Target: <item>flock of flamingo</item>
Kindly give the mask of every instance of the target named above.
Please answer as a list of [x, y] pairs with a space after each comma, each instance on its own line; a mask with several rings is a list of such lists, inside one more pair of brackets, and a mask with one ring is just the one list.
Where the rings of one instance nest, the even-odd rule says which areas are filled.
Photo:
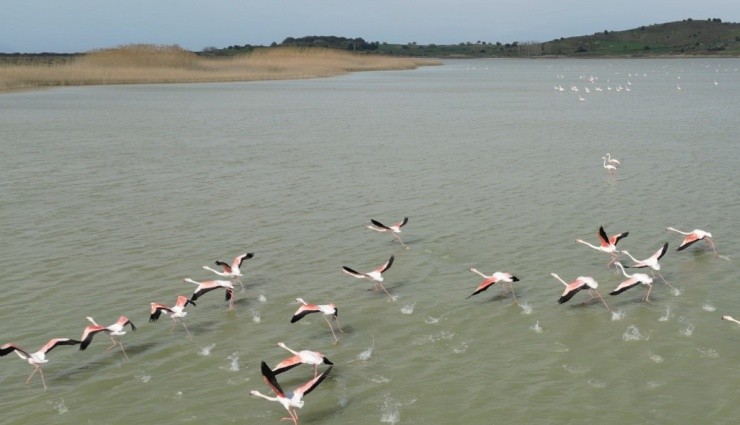
[[[289, 351], [292, 355], [271, 368], [265, 362], [261, 362], [261, 373], [265, 383], [275, 396], [263, 394], [256, 390], [251, 390], [250, 395], [278, 403], [285, 408], [289, 416], [280, 418], [298, 424], [297, 410], [304, 406], [303, 397], [313, 391], [330, 373], [333, 363], [320, 352], [306, 350], [294, 351], [281, 342], [277, 346]], [[601, 225], [597, 231], [598, 246], [577, 238], [576, 242], [609, 255], [610, 260], [606, 267], [615, 266], [625, 278], [608, 294], [614, 296], [638, 286], [646, 287], [642, 301], [649, 302], [654, 280], [658, 277], [667, 285], [672, 286], [660, 273], [661, 267], [659, 261], [668, 251], [667, 242], [646, 259], [638, 260], [626, 250], [617, 250], [618, 243], [628, 236], [628, 231], [609, 236]], [[237, 255], [230, 264], [218, 260], [214, 263], [222, 269], [217, 270], [207, 266], [202, 268], [219, 276], [220, 280], [196, 281], [188, 277], [183, 280], [197, 286], [191, 296], [178, 295], [175, 304], [171, 306], [153, 301], [150, 305], [149, 322], [156, 322], [163, 314], [169, 316], [173, 321], [170, 333], [174, 332], [178, 322], [182, 325], [188, 338], [193, 338], [184, 320], [187, 314], [185, 310], [188, 305], [196, 306], [195, 302], [206, 293], [223, 288], [230, 309], [234, 309], [236, 296], [235, 282], [244, 288], [242, 268], [244, 261], [254, 257], [254, 252]], [[86, 318], [91, 324], [85, 327], [79, 339], [63, 338], [52, 338], [37, 351], [32, 353], [13, 343], [6, 343], [0, 347], [0, 357], [14, 352], [34, 368], [25, 383], [29, 384], [37, 371], [46, 390], [42, 366], [48, 362], [47, 356], [50, 351], [59, 346], [79, 346], [79, 350], [85, 350], [91, 343], [94, 336], [100, 333], [107, 334], [111, 341], [106, 351], [119, 346], [126, 362], [129, 360], [121, 341], [115, 338], [126, 334], [126, 326], [135, 331], [135, 324], [125, 316], [120, 316], [116, 322], [108, 326], [99, 325], [91, 316]], [[338, 320], [338, 308], [334, 303], [312, 304], [299, 297], [295, 300], [300, 304], [289, 322], [294, 323], [313, 313], [320, 313], [329, 327], [336, 345], [339, 341], [334, 325], [339, 333], [343, 333]], [[565, 287], [558, 300], [560, 304], [570, 301], [579, 291], [586, 291], [590, 295], [583, 303], [598, 299], [609, 311], [613, 312], [604, 298], [598, 290], [599, 283], [590, 276], [580, 276], [568, 283], [555, 273], [551, 273], [552, 277], [561, 282]], [[514, 282], [520, 281], [516, 276], [508, 272], [497, 271], [489, 276], [474, 268], [469, 270], [483, 278], [468, 298], [486, 291], [497, 283], [508, 293], [512, 295], [514, 303], [519, 304], [514, 289]], [[342, 271], [353, 278], [370, 280], [375, 291], [383, 291], [390, 299], [395, 300], [383, 283], [383, 274], [393, 266], [395, 257], [391, 255], [383, 264], [368, 272], [359, 272], [347, 266], [342, 266]], [[313, 366], [313, 376], [304, 383], [291, 391], [284, 391], [278, 381], [276, 376], [302, 364]], [[667, 231], [677, 232], [685, 237], [675, 251], [682, 251], [700, 241], [704, 241], [719, 258], [711, 233], [698, 229], [686, 232], [667, 226]], [[408, 216], [389, 227], [374, 219], [367, 228], [375, 231], [392, 234], [405, 249], [409, 249], [400, 236], [401, 228], [409, 222]], [[604, 167], [612, 174], [621, 163], [607, 153], [603, 158]], [[633, 265], [625, 266], [618, 260], [621, 253], [633, 260]], [[650, 269], [651, 275], [644, 273], [627, 273], [626, 268]], [[740, 324], [739, 320], [723, 315], [722, 319]], [[320, 374], [319, 365], [329, 365]]]

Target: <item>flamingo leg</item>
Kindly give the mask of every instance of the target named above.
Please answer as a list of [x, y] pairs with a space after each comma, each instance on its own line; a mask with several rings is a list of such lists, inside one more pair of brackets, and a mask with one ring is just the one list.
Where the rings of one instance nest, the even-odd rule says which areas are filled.
[[240, 284], [241, 288], [241, 291], [244, 292], [245, 290], [244, 284], [243, 283], [240, 278], [237, 278], [236, 281]]
[[113, 343], [104, 350], [108, 351], [115, 347], [118, 343], [112, 335], [109, 335]]
[[119, 340], [118, 345], [120, 345], [122, 352], [126, 361], [129, 361], [129, 359], [127, 355], [121, 342]]
[[393, 299], [393, 297], [392, 296], [383, 285], [383, 284], [379, 282], [380, 283], [378, 283], [380, 287], [388, 296], [392, 301]]
[[609, 311], [611, 313], [613, 313], [612, 309], [609, 306], [605, 301], [601, 295], [597, 290], [596, 293], [598, 296], [598, 297], [606, 307]]
[[[657, 274], [658, 278], [659, 276], [663, 282], [670, 287], [674, 289], [677, 289], [665, 279], [659, 271]], [[653, 272], [653, 276], [655, 277], [656, 272]]]
[[394, 232], [394, 235], [405, 249], [409, 249], [409, 247], [405, 245], [401, 238], [396, 234]]
[[229, 310], [233, 310], [235, 308], [235, 304], [236, 298], [235, 291], [232, 290], [231, 293], [231, 297], [229, 306]]
[[650, 294], [652, 289], [652, 284], [648, 284], [647, 283], [648, 289], [645, 296], [645, 300], [646, 302], [650, 302], [649, 297]]
[[341, 332], [339, 333], [344, 333], [344, 332], [341, 328], [339, 324], [337, 316], [334, 316], [333, 319], [333, 321], [337, 323], [338, 329]]
[[335, 344], [338, 343], [338, 339], [335, 332], [334, 331], [333, 327], [325, 315], [321, 316], [324, 318], [330, 328], [331, 331], [335, 341]]
[[519, 304], [519, 303], [516, 297], [516, 295], [514, 289], [513, 283], [510, 282], [508, 283], [511, 291], [511, 293], [514, 299], [514, 301], [518, 306]]
[[183, 326], [187, 333], [187, 336], [189, 340], [192, 340], [193, 338], [189, 330], [185, 324], [184, 320], [181, 319], [180, 322]]
[[708, 244], [712, 249], [715, 255], [718, 256], [720, 256], [719, 255], [716, 250], [712, 240], [708, 238], [706, 238]]

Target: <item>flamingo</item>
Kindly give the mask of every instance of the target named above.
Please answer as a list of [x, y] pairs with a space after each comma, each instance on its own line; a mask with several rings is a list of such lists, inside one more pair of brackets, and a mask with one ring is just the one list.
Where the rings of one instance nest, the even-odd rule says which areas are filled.
[[281, 418], [281, 421], [285, 420], [289, 420], [293, 421], [294, 425], [298, 425], [298, 416], [295, 409], [301, 409], [304, 404], [303, 397], [315, 389], [326, 377], [333, 367], [329, 366], [324, 372], [298, 387], [292, 392], [285, 393], [278, 383], [275, 374], [263, 360], [261, 363], [261, 370], [265, 382], [277, 396], [272, 397], [262, 394], [256, 390], [250, 391], [250, 395], [277, 402], [281, 404], [288, 412], [290, 416]]
[[354, 270], [348, 267], [344, 266], [342, 268], [345, 273], [356, 278], [370, 280], [373, 284], [376, 291], [380, 287], [392, 300], [393, 298], [391, 295], [383, 285], [382, 283], [384, 279], [383, 278], [382, 274], [390, 268], [393, 263], [394, 257], [392, 254], [388, 261], [382, 265], [371, 271], [366, 273], [361, 273]]
[[626, 250], [620, 251], [633, 260], [635, 264], [631, 266], [627, 266], [624, 268], [650, 268], [652, 274], [654, 278], [656, 270], [658, 275], [668, 286], [672, 286], [662, 275], [659, 271], [661, 267], [658, 261], [664, 256], [667, 251], [668, 243], [666, 242], [661, 248], [648, 258], [644, 260], [637, 260]]
[[243, 291], [244, 287], [241, 278], [243, 275], [240, 268], [244, 260], [253, 258], [254, 253], [245, 253], [235, 257], [231, 265], [216, 259], [215, 264], [222, 267], [222, 271], [215, 270], [207, 266], [201, 267], [204, 269], [212, 272], [222, 277], [225, 277], [230, 279], [235, 278], [241, 286]]
[[696, 242], [701, 240], [705, 240], [707, 244], [711, 247], [715, 254], [715, 255], [719, 256], [715, 248], [714, 244], [712, 240], [712, 234], [703, 230], [695, 229], [690, 232], [684, 232], [679, 230], [672, 227], [667, 227], [667, 230], [679, 233], [686, 236], [679, 246], [676, 251], [681, 251], [685, 249]]
[[408, 223], [408, 217], [404, 217], [402, 221], [396, 223], [391, 226], [387, 226], [376, 220], [370, 219], [373, 226], [369, 225], [365, 226], [369, 229], [374, 230], [380, 232], [392, 232], [393, 236], [397, 238], [404, 248], [409, 249], [408, 248], [401, 239], [398, 235], [401, 231], [401, 227], [402, 227]]
[[339, 341], [334, 331], [332, 324], [326, 316], [332, 316], [332, 321], [336, 322], [339, 331], [343, 333], [338, 321], [338, 310], [334, 304], [309, 304], [301, 298], [296, 298], [297, 301], [302, 304], [295, 312], [291, 319], [291, 323], [294, 323], [298, 321], [308, 314], [315, 313], [322, 313], [322, 316], [329, 326], [336, 343]]
[[14, 351], [22, 360], [26, 360], [34, 369], [28, 378], [25, 384], [29, 384], [34, 374], [38, 371], [41, 377], [42, 383], [45, 391], [47, 389], [41, 365], [47, 363], [48, 361], [46, 354], [59, 345], [76, 345], [81, 343], [81, 341], [65, 338], [52, 338], [37, 351], [33, 353], [29, 353], [12, 343], [7, 343], [0, 347], [0, 357], [4, 356]]
[[620, 262], [615, 262], [615, 266], [617, 266], [628, 279], [620, 283], [609, 295], [617, 295], [627, 290], [640, 284], [647, 286], [647, 290], [643, 301], [649, 302], [649, 296], [652, 289], [652, 285], [653, 279], [646, 274], [642, 273], [627, 274], [624, 268]]
[[189, 339], [193, 339], [183, 319], [188, 313], [183, 310], [188, 304], [192, 304], [195, 308], [196, 305], [193, 301], [182, 295], [177, 298], [176, 304], [172, 307], [158, 303], [150, 303], [151, 306], [149, 322], [156, 322], [162, 313], [170, 316], [173, 320], [173, 325], [170, 331], [170, 335], [173, 332], [178, 318], [185, 329]]
[[618, 166], [621, 165], [619, 161], [617, 159], [613, 159], [610, 157], [610, 153], [606, 153], [606, 156], [607, 160], [610, 164]]
[[470, 268], [470, 271], [476, 273], [485, 279], [478, 285], [478, 286], [474, 292], [466, 298], [466, 299], [486, 290], [491, 286], [498, 282], [508, 283], [511, 292], [514, 298], [514, 302], [518, 304], [512, 283], [520, 280], [518, 278], [510, 273], [504, 272], [495, 272], [489, 276], [486, 275], [474, 268]]
[[118, 320], [113, 324], [107, 327], [99, 325], [92, 317], [88, 316], [85, 318], [93, 324], [85, 328], [82, 335], [81, 340], [80, 350], [85, 350], [91, 342], [93, 337], [96, 333], [103, 332], [107, 333], [113, 342], [106, 350], [107, 351], [118, 345], [120, 345], [124, 358], [128, 361], [127, 355], [120, 340], [117, 340], [113, 337], [127, 334], [124, 330], [126, 325], [130, 325], [132, 331], [136, 330], [135, 325], [126, 316], [120, 316]]
[[735, 323], [740, 324], [740, 321], [739, 321], [735, 319], [731, 316], [727, 315], [723, 316], [722, 315], [722, 320], [725, 320], [730, 321]]
[[598, 282], [593, 279], [592, 277], [582, 276], [577, 277], [575, 281], [567, 283], [555, 273], [551, 273], [551, 276], [555, 278], [565, 285], [565, 289], [558, 300], [558, 303], [562, 304], [568, 301], [579, 291], [585, 289], [589, 292], [590, 298], [581, 303], [584, 304], [590, 300], [598, 297], [611, 313], [612, 311], [609, 306], [598, 291]]
[[233, 309], [234, 307], [236, 297], [234, 291], [234, 287], [231, 281], [225, 280], [211, 280], [199, 282], [189, 278], [185, 278], [184, 281], [191, 283], [198, 285], [197, 286], [190, 299], [194, 301], [204, 294], [213, 290], [220, 288], [225, 288], [225, 300], [230, 302], [229, 309]]
[[611, 174], [615, 173], [617, 169], [614, 165], [605, 163], [607, 162], [606, 156], [602, 157], [603, 161], [603, 167], [608, 170], [609, 173]]
[[600, 246], [596, 246], [584, 241], [581, 239], [576, 239], [576, 242], [584, 244], [594, 249], [610, 254], [612, 259], [607, 266], [608, 267], [616, 261], [617, 257], [616, 253], [620, 252], [616, 248], [617, 243], [622, 239], [628, 236], [630, 232], [624, 232], [608, 237], [602, 226], [601, 225], [597, 234], [600, 242]]
[[283, 342], [278, 342], [277, 346], [282, 348], [292, 353], [292, 356], [282, 361], [273, 368], [272, 371], [276, 375], [291, 369], [301, 364], [305, 364], [312, 365], [314, 369], [314, 377], [318, 376], [318, 365], [322, 364], [333, 365], [333, 363], [325, 356], [322, 353], [308, 350], [295, 351], [286, 346]]

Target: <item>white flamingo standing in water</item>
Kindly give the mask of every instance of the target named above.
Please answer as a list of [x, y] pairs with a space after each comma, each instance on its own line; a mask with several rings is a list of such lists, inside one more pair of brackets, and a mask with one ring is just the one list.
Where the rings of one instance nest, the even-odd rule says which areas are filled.
[[284, 392], [278, 382], [275, 375], [263, 360], [261, 363], [261, 370], [265, 382], [271, 389], [275, 393], [275, 397], [265, 395], [256, 390], [250, 391], [250, 395], [277, 402], [281, 404], [288, 412], [290, 416], [281, 418], [281, 421], [288, 420], [292, 421], [294, 425], [298, 425], [298, 416], [296, 410], [302, 408], [304, 404], [303, 397], [313, 391], [326, 377], [333, 366], [330, 366], [320, 375], [303, 384], [291, 392]]
[[620, 283], [609, 295], [617, 295], [640, 284], [647, 286], [647, 290], [644, 297], [644, 301], [650, 302], [649, 298], [652, 288], [653, 279], [646, 274], [640, 273], [628, 274], [620, 262], [615, 262], [615, 266], [617, 266], [628, 279]]
[[510, 290], [516, 304], [519, 304], [514, 291], [513, 282], [519, 281], [518, 278], [510, 273], [504, 272], [496, 272], [489, 276], [482, 273], [475, 268], [471, 268], [470, 271], [479, 275], [485, 279], [479, 285], [474, 292], [466, 298], [469, 298], [477, 294], [486, 290], [491, 286], [498, 282], [508, 283], [508, 289]]
[[603, 167], [608, 170], [609, 174], [613, 174], [615, 173], [617, 169], [616, 166], [615, 166], [611, 164], [607, 164], [607, 160], [605, 156], [601, 158], [603, 159]]
[[4, 356], [14, 351], [22, 360], [26, 361], [35, 368], [28, 378], [25, 384], [29, 384], [32, 378], [37, 371], [40, 374], [44, 390], [47, 389], [44, 378], [43, 371], [41, 365], [47, 363], [48, 361], [46, 354], [59, 345], [76, 345], [81, 343], [80, 341], [67, 338], [52, 338], [37, 351], [33, 353], [29, 353], [11, 342], [0, 347], [0, 357]]
[[707, 244], [711, 247], [715, 254], [715, 255], [719, 256], [715, 248], [714, 244], [712, 240], [712, 234], [703, 230], [695, 229], [690, 232], [684, 232], [679, 230], [672, 227], [667, 227], [667, 230], [679, 233], [686, 236], [676, 251], [681, 251], [685, 249], [691, 245], [701, 240], [705, 240]]
[[612, 259], [607, 266], [608, 267], [616, 261], [618, 251], [616, 248], [617, 243], [622, 239], [628, 236], [630, 232], [625, 232], [613, 235], [614, 236], [609, 237], [601, 225], [597, 233], [600, 244], [599, 246], [593, 245], [581, 239], [576, 239], [576, 242], [584, 244], [593, 249], [609, 254]]
[[371, 219], [373, 226], [369, 225], [365, 226], [369, 229], [374, 230], [380, 232], [391, 232], [396, 239], [401, 243], [404, 248], [408, 249], [398, 234], [401, 233], [401, 228], [408, 223], [408, 217], [404, 217], [402, 221], [396, 223], [390, 226], [387, 226], [377, 220]]
[[610, 157], [610, 153], [606, 153], [606, 157], [608, 162], [613, 165], [617, 166], [621, 165], [619, 161], [617, 159], [613, 159]]
[[338, 339], [332, 325], [327, 316], [332, 316], [332, 321], [337, 323], [338, 330], [343, 333], [338, 321], [338, 310], [334, 304], [309, 304], [301, 298], [295, 298], [301, 305], [294, 314], [291, 319], [291, 323], [297, 322], [308, 314], [315, 313], [320, 313], [329, 326], [336, 344]]
[[584, 304], [592, 299], [599, 298], [611, 313], [612, 311], [609, 306], [598, 291], [598, 283], [592, 277], [582, 276], [577, 277], [575, 281], [568, 283], [563, 280], [555, 273], [551, 273], [551, 276], [555, 278], [565, 285], [565, 289], [558, 300], [558, 303], [562, 304], [570, 300], [575, 294], [581, 290], [586, 289], [590, 295], [589, 299], [585, 300], [582, 304]]

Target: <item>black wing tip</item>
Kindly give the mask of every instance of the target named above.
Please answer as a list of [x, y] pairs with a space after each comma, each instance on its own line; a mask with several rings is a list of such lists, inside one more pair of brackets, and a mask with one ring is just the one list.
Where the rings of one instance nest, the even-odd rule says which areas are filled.
[[329, 358], [324, 357], [323, 359], [323, 363], [328, 365], [332, 365], [335, 364], [328, 359]]
[[517, 277], [516, 276], [512, 276], [512, 281], [517, 282], [521, 280]]

